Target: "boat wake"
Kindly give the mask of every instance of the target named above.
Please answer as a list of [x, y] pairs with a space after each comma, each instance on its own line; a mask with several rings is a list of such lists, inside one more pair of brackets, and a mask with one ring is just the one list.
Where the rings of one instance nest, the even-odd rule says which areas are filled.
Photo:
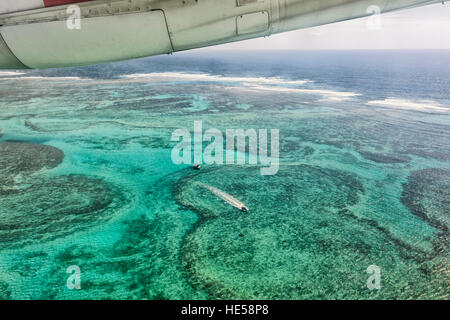
[[214, 194], [222, 199], [234, 207], [240, 210], [245, 212], [249, 210], [247, 206], [243, 203], [229, 194], [219, 189], [209, 185], [203, 183], [197, 182], [195, 183], [198, 184], [198, 185], [210, 191]]

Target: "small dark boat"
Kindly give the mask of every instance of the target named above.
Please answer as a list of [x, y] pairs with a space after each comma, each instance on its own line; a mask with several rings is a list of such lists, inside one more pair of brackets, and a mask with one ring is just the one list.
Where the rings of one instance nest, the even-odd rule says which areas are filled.
[[246, 206], [244, 205], [239, 209], [243, 212], [248, 212], [249, 210], [250, 209]]
[[197, 164], [193, 164], [193, 169], [196, 170], [200, 170], [201, 168], [201, 166]]

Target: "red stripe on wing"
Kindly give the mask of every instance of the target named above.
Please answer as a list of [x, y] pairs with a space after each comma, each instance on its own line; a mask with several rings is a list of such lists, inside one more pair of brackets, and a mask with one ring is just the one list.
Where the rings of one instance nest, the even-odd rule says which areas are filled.
[[79, 3], [89, 1], [93, 1], [91, 0], [43, 0], [45, 7], [48, 7], [61, 5], [75, 3]]

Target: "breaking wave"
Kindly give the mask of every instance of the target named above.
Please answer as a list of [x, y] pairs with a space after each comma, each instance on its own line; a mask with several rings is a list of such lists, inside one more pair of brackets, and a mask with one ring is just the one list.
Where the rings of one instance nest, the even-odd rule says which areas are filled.
[[203, 81], [226, 82], [238, 82], [252, 84], [250, 83], [257, 84], [280, 85], [302, 85], [313, 82], [313, 81], [305, 79], [303, 80], [290, 80], [277, 77], [232, 77], [199, 73], [199, 74], [194, 73], [188, 74], [189, 73], [173, 72], [166, 72], [162, 73], [157, 73], [135, 74], [125, 75], [121, 78], [147, 80], [155, 79], [159, 80], [164, 79], [171, 80], [176, 79], [180, 79], [192, 81]]
[[353, 92], [344, 92], [331, 90], [319, 89], [312, 89], [290, 88], [284, 88], [278, 87], [264, 86], [258, 85], [260, 86], [255, 86], [249, 88], [251, 89], [269, 91], [283, 92], [290, 93], [296, 93], [316, 95], [321, 95], [327, 98], [324, 100], [340, 101], [344, 101], [361, 95]]
[[[52, 81], [73, 81], [86, 80], [79, 77], [72, 76], [62, 77], [53, 77], [35, 76], [21, 76], [17, 77], [1, 77], [0, 80], [33, 80]], [[21, 74], [16, 74], [19, 75]]]
[[24, 72], [8, 71], [0, 71], [0, 77], [9, 76], [17, 76], [26, 74]]
[[377, 106], [394, 108], [407, 110], [411, 110], [430, 113], [430, 112], [439, 113], [445, 113], [450, 111], [450, 108], [440, 105], [431, 101], [413, 101], [404, 99], [394, 98], [389, 98], [384, 100], [375, 100], [367, 102], [367, 104]]
[[315, 82], [307, 79], [299, 80], [292, 80], [276, 77], [235, 77], [215, 75], [200, 73], [190, 73], [192, 74], [177, 72], [166, 72], [164, 73], [154, 73], [132, 74], [122, 76], [123, 79], [127, 79], [131, 81], [172, 81], [176, 80], [218, 82], [239, 83], [242, 85], [238, 89], [245, 89], [261, 91], [271, 91], [285, 93], [295, 93], [317, 95], [325, 96], [325, 100], [338, 101], [344, 101], [361, 95], [353, 92], [344, 92], [322, 89], [298, 88], [301, 86]]

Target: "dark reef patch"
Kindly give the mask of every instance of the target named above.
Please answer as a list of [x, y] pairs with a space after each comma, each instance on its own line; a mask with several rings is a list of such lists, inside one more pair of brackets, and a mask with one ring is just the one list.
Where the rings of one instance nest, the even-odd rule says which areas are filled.
[[8, 190], [15, 185], [14, 178], [24, 178], [44, 168], [53, 168], [60, 164], [64, 157], [64, 153], [60, 150], [51, 146], [21, 142], [5, 142], [0, 144], [0, 195]]
[[0, 247], [17, 247], [38, 242], [53, 240], [93, 226], [112, 217], [119, 207], [123, 206], [126, 201], [125, 197], [117, 189], [100, 179], [77, 175], [67, 175], [50, 178], [40, 173], [41, 169], [55, 168], [62, 160], [64, 156], [63, 152], [56, 148], [49, 146], [20, 142], [0, 143], [0, 180], [1, 184], [0, 193]]
[[62, 151], [56, 148], [51, 146], [35, 144], [24, 142], [7, 142], [3, 143], [0, 143], [0, 166], [1, 174], [30, 172], [37, 171], [43, 168], [53, 168], [60, 164], [63, 159], [64, 155]]
[[33, 180], [30, 186], [25, 189], [16, 190], [16, 192], [0, 195], [0, 247], [7, 246], [21, 246], [39, 241], [49, 241], [97, 225], [113, 216], [115, 211], [123, 205], [125, 200], [118, 191], [101, 180], [75, 175], [71, 175], [48, 179]]
[[[236, 214], [236, 209], [215, 196], [211, 196], [211, 192], [195, 183], [199, 182], [212, 185], [229, 193], [249, 206], [252, 212], [258, 210], [270, 212], [276, 214], [285, 210], [289, 211], [295, 209], [300, 212], [310, 207], [315, 207], [319, 210], [330, 210], [335, 211], [357, 203], [360, 193], [364, 193], [364, 188], [361, 182], [354, 176], [342, 171], [304, 165], [296, 165], [287, 169], [281, 168], [276, 176], [261, 176], [258, 168], [243, 168], [239, 169], [221, 168], [204, 169], [201, 174], [189, 176], [181, 180], [176, 189], [174, 195], [178, 202], [201, 213], [202, 217], [212, 217]], [[259, 197], [264, 193], [264, 201]], [[320, 198], [315, 192], [320, 192]]]
[[441, 169], [424, 169], [412, 173], [408, 179], [407, 183], [403, 184], [403, 190], [401, 199], [403, 204], [414, 214], [447, 233], [450, 231], [450, 171]]
[[395, 155], [391, 155], [379, 153], [375, 153], [364, 151], [359, 151], [359, 152], [365, 159], [373, 161], [378, 163], [385, 164], [389, 164], [404, 163], [409, 161], [410, 160], [408, 157], [404, 156]]
[[7, 283], [3, 281], [0, 280], [0, 300], [6, 300], [11, 299], [11, 294], [12, 294]]
[[[212, 298], [227, 299], [348, 299], [355, 298], [380, 299], [409, 298], [425, 296], [432, 291], [444, 297], [442, 279], [431, 271], [434, 266], [424, 266], [425, 256], [421, 251], [406, 246], [374, 221], [357, 217], [351, 208], [365, 191], [357, 176], [341, 171], [306, 165], [282, 167], [276, 176], [261, 177], [258, 168], [248, 168], [224, 167], [185, 177], [174, 191], [177, 201], [200, 214], [200, 220], [192, 231], [185, 239], [181, 261], [193, 286], [206, 291]], [[246, 204], [251, 210], [246, 213], [242, 213], [211, 193], [206, 192], [196, 182], [209, 184], [231, 194]], [[390, 270], [384, 275], [385, 291], [368, 291], [365, 285], [367, 280], [366, 267], [375, 263], [384, 270]], [[428, 279], [426, 288], [416, 281], [417, 278]]]
[[403, 190], [401, 198], [402, 203], [414, 214], [433, 226], [438, 230], [436, 238], [433, 243], [434, 249], [433, 256], [429, 257], [422, 267], [423, 272], [431, 276], [439, 275], [445, 279], [442, 285], [446, 289], [446, 294], [440, 297], [448, 299], [450, 292], [450, 216], [450, 170], [431, 168], [412, 172], [408, 179], [408, 182], [403, 184]]

